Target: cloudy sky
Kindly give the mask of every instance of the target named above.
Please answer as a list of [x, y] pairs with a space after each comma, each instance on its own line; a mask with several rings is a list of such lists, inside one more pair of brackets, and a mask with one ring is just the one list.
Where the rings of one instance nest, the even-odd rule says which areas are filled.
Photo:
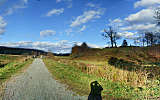
[[118, 45], [121, 45], [122, 40], [125, 38], [131, 44], [134, 42], [131, 40], [143, 31], [147, 31], [156, 30], [156, 22], [153, 17], [155, 8], [160, 5], [160, 0], [0, 0], [0, 45], [4, 46], [17, 47], [34, 48], [44, 50], [51, 50], [54, 52], [70, 52], [71, 48], [75, 43], [79, 44], [83, 42], [87, 42], [89, 46], [98, 48], [99, 47], [105, 47], [107, 44], [101, 35], [105, 27], [106, 29], [109, 24], [115, 26], [115, 29], [123, 38], [118, 41]]

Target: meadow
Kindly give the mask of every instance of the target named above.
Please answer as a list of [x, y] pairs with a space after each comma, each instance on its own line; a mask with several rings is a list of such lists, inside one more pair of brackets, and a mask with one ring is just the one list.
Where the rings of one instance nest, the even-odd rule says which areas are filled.
[[22, 72], [22, 70], [24, 70], [28, 65], [32, 63], [33, 59], [30, 57], [22, 55], [0, 55], [0, 94], [2, 94], [1, 91], [2, 93], [3, 86], [2, 84], [12, 77], [14, 75], [17, 73]]
[[63, 83], [68, 84], [68, 89], [70, 89], [75, 92], [81, 95], [88, 95], [90, 91], [90, 83], [95, 80], [96, 80], [101, 84], [103, 88], [102, 95], [104, 99], [109, 100], [133, 100], [158, 99], [160, 95], [160, 86], [159, 88], [160, 82], [159, 72], [160, 70], [158, 64], [155, 63], [159, 61], [158, 58], [153, 57], [154, 53], [158, 54], [160, 52], [155, 52], [156, 50], [152, 53], [153, 49], [147, 48], [140, 48], [136, 47], [138, 48], [114, 48], [98, 49], [100, 50], [96, 49], [87, 50], [87, 52], [77, 53], [73, 54], [72, 52], [71, 56], [65, 57], [58, 57], [54, 56], [50, 57], [44, 59], [44, 61], [49, 70], [53, 75], [53, 77]]

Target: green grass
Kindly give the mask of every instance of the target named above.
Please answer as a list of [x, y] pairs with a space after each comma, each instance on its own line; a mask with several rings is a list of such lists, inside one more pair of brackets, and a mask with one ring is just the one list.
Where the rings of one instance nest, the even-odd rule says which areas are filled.
[[[102, 96], [108, 98], [106, 97], [113, 98], [111, 97], [118, 98], [123, 98], [122, 100], [125, 98], [136, 99], [142, 98], [146, 95], [145, 91], [148, 89], [141, 90], [138, 88], [133, 87], [125, 84], [123, 82], [123, 84], [119, 82], [114, 82], [110, 80], [108, 80], [104, 78], [96, 76], [92, 74], [89, 74], [81, 72], [79, 69], [73, 66], [64, 64], [62, 63], [57, 63], [59, 62], [52, 60], [54, 59], [49, 59], [45, 58], [44, 61], [47, 67], [52, 74], [54, 78], [58, 80], [63, 83], [68, 84], [69, 88], [70, 89], [81, 95], [88, 95], [90, 90], [90, 83], [95, 80], [96, 80], [101, 84], [104, 89], [102, 93]], [[156, 91], [158, 91], [157, 89]]]
[[24, 56], [22, 56], [18, 55], [20, 56], [6, 55], [0, 55], [0, 65], [4, 65], [3, 64], [5, 65], [1, 67], [0, 70], [0, 100], [2, 99], [3, 89], [4, 88], [2, 84], [3, 83], [6, 81], [13, 75], [20, 72], [26, 68], [27, 68], [28, 65], [32, 63], [33, 59], [29, 59], [25, 61], [23, 61], [27, 58]]
[[[103, 96], [108, 95], [119, 98], [120, 97], [124, 98], [123, 97], [135, 99], [139, 99], [154, 98], [158, 96], [160, 97], [160, 68], [155, 64], [160, 61], [159, 57], [160, 53], [158, 50], [160, 49], [160, 46], [157, 46], [153, 47], [135, 47], [115, 48], [93, 49], [91, 48], [83, 52], [80, 52], [83, 50], [73, 49], [71, 56], [67, 58], [68, 57], [53, 57], [54, 61], [49, 59], [45, 59], [46, 63], [49, 67], [48, 67], [51, 72], [55, 77], [63, 82], [68, 84], [72, 89], [76, 91], [76, 87], [81, 87], [78, 92], [83, 94], [83, 89], [85, 88], [88, 92], [84, 92], [85, 93], [89, 93], [89, 84], [92, 80], [97, 80], [102, 84], [104, 89], [103, 94]], [[110, 65], [108, 62], [111, 57], [116, 57], [114, 58], [121, 59], [120, 62], [116, 64], [122, 63], [120, 65], [127, 64], [123, 67], [117, 67], [114, 65]], [[128, 63], [126, 62], [132, 62], [134, 66]], [[53, 67], [55, 66], [60, 66], [58, 67]], [[131, 67], [133, 67], [132, 70], [131, 69], [130, 71]], [[63, 69], [61, 70], [58, 69]]]
[[20, 62], [15, 61], [17, 62], [11, 62], [6, 65], [2, 68], [0, 68], [0, 84], [11, 77], [12, 75], [19, 71], [26, 65], [31, 63], [32, 61], [32, 59], [29, 59], [31, 60]]

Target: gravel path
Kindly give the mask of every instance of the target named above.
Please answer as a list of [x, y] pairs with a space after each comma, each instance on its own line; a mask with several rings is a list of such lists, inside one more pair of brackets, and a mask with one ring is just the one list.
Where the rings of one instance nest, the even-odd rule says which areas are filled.
[[76, 95], [76, 97], [72, 91], [66, 90], [66, 86], [65, 85], [60, 83], [52, 78], [51, 74], [49, 73], [42, 60], [42, 59], [37, 58], [39, 59], [35, 59], [35, 61], [29, 67], [25, 72], [17, 76], [12, 78], [11, 80], [6, 83], [3, 99], [1, 100], [87, 100], [87, 97], [81, 96]]

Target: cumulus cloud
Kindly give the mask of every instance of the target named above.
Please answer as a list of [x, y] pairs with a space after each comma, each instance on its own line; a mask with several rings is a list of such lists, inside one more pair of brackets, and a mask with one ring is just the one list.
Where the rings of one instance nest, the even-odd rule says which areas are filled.
[[138, 33], [136, 31], [135, 33], [133, 32], [123, 31], [125, 32], [118, 32], [118, 35], [121, 37], [123, 37], [127, 39], [133, 39], [136, 34]]
[[127, 31], [131, 30], [136, 31], [149, 31], [156, 30], [156, 24], [138, 24], [136, 25], [135, 23], [134, 25], [120, 28], [122, 31]]
[[0, 35], [4, 33], [5, 32], [5, 28], [7, 25], [7, 24], [4, 20], [2, 16], [0, 16]]
[[40, 36], [51, 36], [56, 34], [56, 31], [52, 30], [44, 30], [40, 32]]
[[113, 20], [110, 19], [109, 22], [109, 26], [113, 26], [117, 27], [122, 26], [124, 25], [124, 21], [119, 18], [117, 18]]
[[154, 16], [154, 10], [149, 8], [147, 9], [143, 9], [140, 11], [134, 14], [129, 15], [127, 18], [124, 19], [131, 24], [135, 24], [139, 23], [143, 24], [141, 23], [151, 23], [155, 22], [155, 20], [153, 16]]
[[[49, 50], [55, 53], [69, 53], [71, 52], [71, 48], [74, 46], [75, 42], [70, 42], [66, 40], [60, 40], [62, 41], [54, 42], [41, 42], [39, 41], [35, 42], [27, 41], [23, 41], [12, 43], [11, 42], [5, 43], [0, 43], [1, 46], [16, 47], [22, 48], [26, 48], [37, 49], [47, 51]], [[99, 48], [99, 46], [92, 44], [88, 44], [90, 47]], [[83, 42], [78, 42], [78, 44], [80, 44]]]
[[28, 2], [28, 0], [21, 0], [20, 2], [15, 4], [7, 9], [6, 10], [4, 14], [6, 17], [6, 15], [10, 15], [14, 13], [16, 10], [26, 8], [27, 6], [26, 5]]
[[46, 14], [46, 16], [59, 15], [63, 13], [64, 12], [64, 8], [60, 8], [62, 9], [53, 9]]
[[146, 7], [153, 6], [159, 4], [160, 4], [160, 0], [139, 0], [141, 1], [137, 1], [134, 5], [135, 9], [137, 7], [143, 6], [141, 7]]
[[129, 16], [123, 19], [118, 18], [113, 20], [109, 20], [109, 25], [116, 26], [117, 24], [118, 28], [118, 35], [124, 38], [129, 39], [133, 39], [133, 40], [137, 38], [137, 36], [138, 36], [142, 33], [147, 31], [151, 32], [158, 31], [160, 28], [156, 25], [157, 23], [153, 16], [154, 16], [155, 12], [154, 14], [154, 10], [155, 8], [153, 7], [147, 7], [149, 8], [144, 8], [137, 12], [132, 14], [128, 15]]
[[81, 15], [79, 16], [73, 21], [72, 22], [70, 26], [70, 27], [74, 27], [78, 26], [82, 24], [84, 24], [94, 19], [97, 19], [101, 17], [102, 14], [103, 16], [104, 10], [100, 9], [98, 10], [92, 10], [86, 11]]
[[[106, 45], [102, 46], [99, 46], [95, 44], [87, 43], [87, 45], [91, 48], [104, 48], [105, 46]], [[71, 42], [75, 45], [76, 43], [76, 45], [81, 46], [83, 42]]]
[[[154, 14], [154, 7], [147, 7], [149, 8], [145, 8], [133, 14], [131, 14], [127, 17], [123, 19], [122, 20], [118, 18], [112, 21], [110, 21], [110, 24], [117, 23], [115, 24], [120, 24], [119, 30], [121, 34], [121, 36], [125, 37], [125, 38], [129, 36], [126, 36], [126, 32], [128, 35], [129, 33], [132, 34], [132, 31], [142, 33], [140, 32], [149, 31], [157, 31], [159, 28], [155, 25], [157, 24], [156, 21], [153, 16], [154, 16], [155, 12]], [[133, 37], [136, 35], [132, 35], [128, 37], [134, 36]], [[123, 34], [125, 35], [122, 35]]]
[[55, 42], [56, 43], [50, 42], [42, 42], [36, 41], [38, 42], [23, 41], [18, 42], [14, 43], [9, 42], [7, 43], [0, 43], [1, 46], [16, 47], [22, 48], [26, 48], [37, 49], [46, 51], [51, 50], [53, 52], [66, 53], [70, 52], [72, 47], [72, 43], [71, 43], [67, 41], [61, 40], [63, 41]]
[[111, 22], [116, 23], [121, 23], [122, 21], [122, 20], [118, 18], [116, 19], [115, 19]]
[[79, 32], [83, 32], [86, 28], [86, 26], [84, 24], [81, 29], [80, 28]]

